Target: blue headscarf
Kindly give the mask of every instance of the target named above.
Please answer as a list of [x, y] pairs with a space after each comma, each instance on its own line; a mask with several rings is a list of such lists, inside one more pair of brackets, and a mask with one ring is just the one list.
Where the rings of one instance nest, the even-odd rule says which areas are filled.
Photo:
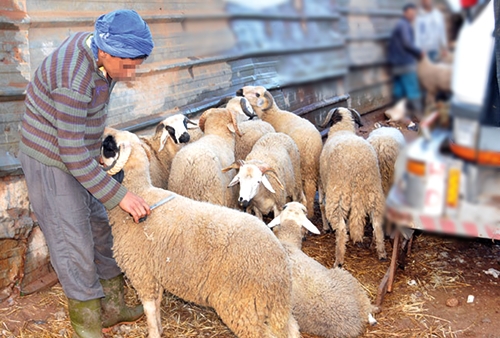
[[154, 46], [151, 33], [147, 24], [139, 15], [136, 11], [123, 9], [111, 12], [100, 16], [95, 23], [95, 30], [91, 45], [95, 57], [97, 60], [97, 53], [99, 49], [113, 56], [123, 58], [135, 58], [144, 55], [149, 56]]

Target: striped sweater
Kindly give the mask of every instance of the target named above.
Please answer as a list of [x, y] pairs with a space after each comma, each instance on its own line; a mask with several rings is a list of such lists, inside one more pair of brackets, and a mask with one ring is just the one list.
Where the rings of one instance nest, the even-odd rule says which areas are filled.
[[100, 149], [102, 135], [104, 130], [110, 93], [114, 84], [106, 79], [98, 69], [91, 50], [86, 41], [90, 34], [82, 32], [71, 35], [64, 43], [45, 59], [37, 70], [27, 88], [26, 101], [26, 110], [22, 122], [20, 151], [46, 165], [57, 167], [75, 177], [86, 189], [109, 209], [118, 205], [128, 190], [104, 172], [97, 162]]

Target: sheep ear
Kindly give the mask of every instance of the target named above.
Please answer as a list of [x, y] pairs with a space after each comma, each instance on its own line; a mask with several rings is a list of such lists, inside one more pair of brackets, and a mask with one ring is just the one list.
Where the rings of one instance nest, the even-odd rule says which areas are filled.
[[228, 187], [228, 188], [233, 186], [237, 184], [238, 184], [240, 179], [238, 175], [236, 175], [229, 184]]
[[310, 232], [314, 234], [320, 235], [320, 232], [316, 226], [304, 215], [304, 219], [302, 223], [302, 226]]
[[274, 218], [268, 225], [269, 228], [272, 228], [280, 224], [280, 216], [278, 216]]
[[275, 193], [276, 193], [271, 184], [267, 178], [266, 175], [263, 175], [262, 178], [262, 182], [265, 188], [269, 190], [270, 192]]
[[160, 146], [158, 150], [158, 152], [161, 152], [165, 145], [167, 140], [170, 136], [168, 130], [165, 128], [163, 128], [163, 129], [160, 140]]
[[355, 123], [358, 124], [359, 127], [362, 127], [363, 125], [361, 121], [361, 117], [360, 113], [357, 110], [350, 108], [349, 107], [349, 111], [351, 112], [351, 115]]
[[[195, 122], [189, 119], [186, 119], [186, 123], [186, 128], [189, 129], [194, 129], [198, 128], [198, 123]], [[187, 125], [191, 125], [189, 126], [187, 126]]]
[[244, 161], [242, 160], [237, 160], [237, 161], [233, 163], [229, 166], [220, 170], [223, 172], [227, 172], [233, 169], [239, 169], [243, 164], [244, 166]]
[[227, 126], [228, 129], [231, 133], [236, 134], [236, 131], [233, 124], [232, 123], [228, 123]]

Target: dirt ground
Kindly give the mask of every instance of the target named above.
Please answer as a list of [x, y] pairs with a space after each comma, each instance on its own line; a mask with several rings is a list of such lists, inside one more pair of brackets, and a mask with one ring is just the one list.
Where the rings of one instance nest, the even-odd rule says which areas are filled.
[[[452, 237], [428, 233], [416, 232], [404, 269], [397, 270], [393, 291], [385, 296], [380, 313], [376, 314], [378, 324], [368, 327], [363, 337], [465, 337], [500, 338], [500, 278], [484, 273], [491, 269], [500, 270], [500, 243], [489, 240]], [[71, 337], [72, 332], [67, 314], [67, 304], [59, 283], [48, 290], [30, 295], [13, 298], [0, 304], [0, 337]], [[163, 337], [234, 337], [212, 310], [187, 303], [167, 294], [162, 304]], [[375, 249], [370, 247], [371, 231], [367, 228], [363, 245], [348, 244], [344, 267], [359, 280], [372, 300], [375, 301], [378, 287], [391, 261], [382, 262], [377, 259]], [[319, 235], [309, 235], [303, 245], [304, 252], [328, 267], [332, 267], [334, 260], [335, 234], [330, 233]], [[107, 337], [147, 337], [147, 325], [144, 318], [134, 324], [116, 327]], [[131, 304], [138, 303], [134, 290], [127, 287], [127, 301]], [[321, 229], [321, 217], [317, 204], [313, 223]], [[386, 238], [386, 247], [389, 258], [392, 251], [391, 238]], [[303, 334], [304, 338], [318, 338], [311, 335]], [[360, 134], [365, 134], [370, 130], [364, 129]], [[467, 302], [472, 295], [473, 301]]]

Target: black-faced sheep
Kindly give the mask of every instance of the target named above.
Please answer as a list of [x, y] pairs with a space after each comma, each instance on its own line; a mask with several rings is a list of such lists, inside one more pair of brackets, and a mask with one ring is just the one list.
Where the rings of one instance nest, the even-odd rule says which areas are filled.
[[238, 169], [238, 173], [228, 186], [240, 185], [238, 203], [249, 212], [253, 211], [260, 220], [272, 210], [277, 217], [281, 211], [284, 204], [288, 201], [299, 201], [304, 202], [305, 198], [303, 191], [300, 167], [300, 153], [295, 143], [288, 135], [281, 133], [268, 133], [258, 140], [244, 161], [237, 161], [231, 166], [222, 170]]
[[364, 234], [365, 218], [367, 214], [372, 222], [374, 238], [379, 259], [386, 259], [382, 226], [385, 203], [376, 153], [372, 146], [364, 139], [355, 134], [355, 123], [361, 124], [360, 115], [356, 111], [343, 108], [335, 108], [330, 110], [321, 126], [326, 127], [330, 126], [328, 137], [321, 154], [320, 165], [320, 206], [322, 214], [324, 230], [328, 230], [328, 221], [336, 233], [336, 255], [335, 266], [343, 265], [347, 239], [348, 241], [347, 224], [349, 229], [350, 237], [354, 242], [361, 242]]
[[291, 262], [292, 272], [292, 294], [293, 314], [299, 325], [300, 331], [328, 338], [358, 337], [363, 334], [367, 323], [374, 324], [375, 320], [371, 314], [377, 309], [372, 305], [366, 293], [358, 281], [346, 270], [339, 268], [328, 269], [312, 258], [301, 251], [303, 234], [306, 230], [319, 235], [319, 230], [307, 219], [305, 206], [296, 202], [291, 202], [286, 205], [282, 213], [267, 226], [274, 227], [276, 235], [285, 249]]
[[[266, 225], [255, 217], [232, 209], [193, 200], [178, 195], [173, 199], [154, 210], [142, 224], [135, 224], [130, 216], [119, 208], [112, 209], [109, 214], [114, 240], [113, 250], [116, 261], [137, 291], [145, 310], [150, 338], [159, 338], [161, 334], [160, 306], [164, 289], [187, 301], [214, 308], [225, 324], [240, 338], [271, 338], [300, 337], [297, 324], [291, 313], [291, 273], [288, 259], [282, 246]], [[107, 129], [105, 135], [109, 149], [102, 150], [104, 165], [111, 166], [112, 161], [123, 173], [123, 185], [130, 191], [142, 197], [151, 205], [174, 194], [170, 191], [152, 187], [147, 154], [137, 136], [129, 132]]]
[[161, 188], [167, 189], [171, 165], [173, 159], [176, 154], [181, 148], [183, 143], [189, 142], [190, 138], [188, 131], [188, 124], [194, 125], [197, 129], [197, 124], [181, 114], [176, 114], [165, 119], [158, 124], [153, 135], [139, 137], [147, 146], [148, 157], [150, 160], [150, 172], [153, 186]]
[[222, 169], [234, 163], [235, 134], [239, 134], [237, 119], [237, 113], [227, 108], [211, 108], [203, 113], [199, 120], [199, 126], [204, 134], [199, 140], [182, 148], [173, 159], [171, 169], [168, 186], [171, 191], [193, 199], [231, 207], [237, 207], [236, 200], [236, 190], [226, 188], [234, 176], [231, 172], [223, 173]]
[[287, 134], [294, 140], [298, 147], [301, 158], [301, 174], [303, 182], [303, 186], [307, 202], [308, 217], [312, 218], [314, 213], [313, 209], [319, 172], [319, 159], [322, 147], [322, 139], [320, 134], [316, 127], [309, 121], [289, 112], [280, 109], [276, 104], [272, 96], [264, 87], [258, 86], [246, 86], [238, 91], [237, 95], [243, 96], [248, 99], [259, 118], [271, 124], [277, 132], [281, 132]]

